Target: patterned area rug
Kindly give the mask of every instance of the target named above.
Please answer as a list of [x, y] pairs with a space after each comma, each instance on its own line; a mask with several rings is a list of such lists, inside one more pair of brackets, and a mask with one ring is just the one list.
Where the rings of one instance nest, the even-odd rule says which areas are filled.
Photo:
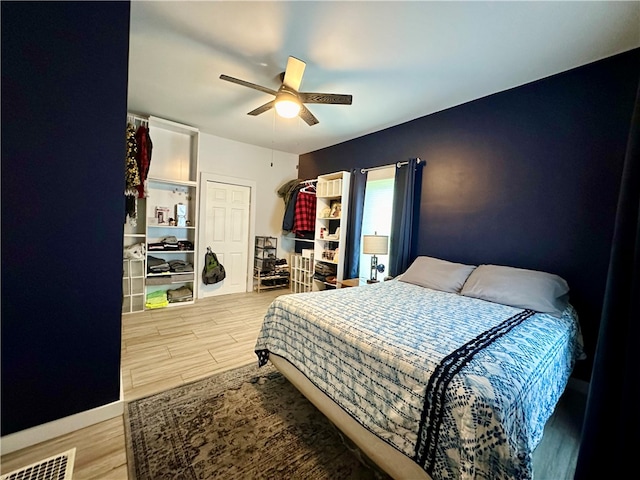
[[301, 479], [305, 480], [326, 479], [382, 479], [387, 477], [344, 443], [338, 430], [293, 386], [270, 364], [259, 369], [254, 365], [215, 375], [206, 379], [128, 403], [125, 413], [130, 480], [163, 479]]

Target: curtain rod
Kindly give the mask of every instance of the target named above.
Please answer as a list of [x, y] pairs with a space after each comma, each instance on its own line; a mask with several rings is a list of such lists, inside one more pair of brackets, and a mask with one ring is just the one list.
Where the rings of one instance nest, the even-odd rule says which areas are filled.
[[[360, 170], [362, 174], [363, 173], [380, 169], [387, 168], [394, 166], [399, 169], [402, 166], [406, 165], [410, 162], [409, 161], [405, 161], [403, 162], [398, 162], [394, 164], [382, 165], [382, 166], [367, 168], [363, 168]], [[419, 158], [416, 158], [417, 162], [417, 164], [419, 164], [423, 161]]]

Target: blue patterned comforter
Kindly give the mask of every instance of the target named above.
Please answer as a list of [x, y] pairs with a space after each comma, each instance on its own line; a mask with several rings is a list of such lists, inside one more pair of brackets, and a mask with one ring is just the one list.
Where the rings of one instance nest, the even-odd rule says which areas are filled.
[[267, 363], [269, 351], [287, 359], [327, 395], [370, 431], [421, 465], [433, 479], [532, 479], [532, 453], [542, 437], [544, 427], [565, 387], [576, 360], [583, 350], [576, 312], [570, 305], [561, 318], [429, 289], [399, 281], [390, 281], [361, 287], [280, 296], [274, 300], [267, 312], [256, 345], [260, 365]]

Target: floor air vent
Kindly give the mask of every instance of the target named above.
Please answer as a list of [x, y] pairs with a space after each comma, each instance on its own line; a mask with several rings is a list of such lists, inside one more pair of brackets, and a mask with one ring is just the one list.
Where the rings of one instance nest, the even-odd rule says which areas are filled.
[[75, 447], [74, 449], [58, 454], [46, 459], [27, 466], [18, 470], [0, 476], [0, 480], [71, 480], [75, 456]]

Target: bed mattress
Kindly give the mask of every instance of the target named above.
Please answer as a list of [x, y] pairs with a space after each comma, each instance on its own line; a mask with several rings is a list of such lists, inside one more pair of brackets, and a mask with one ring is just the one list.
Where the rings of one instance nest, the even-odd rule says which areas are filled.
[[414, 461], [434, 479], [455, 478], [526, 479], [532, 477], [531, 455], [542, 437], [543, 429], [565, 387], [581, 348], [577, 316], [571, 306], [559, 317], [438, 291], [399, 281], [392, 281], [355, 288], [279, 296], [268, 309], [256, 346], [260, 364], [267, 363], [270, 352], [286, 359], [329, 398], [372, 434]]

